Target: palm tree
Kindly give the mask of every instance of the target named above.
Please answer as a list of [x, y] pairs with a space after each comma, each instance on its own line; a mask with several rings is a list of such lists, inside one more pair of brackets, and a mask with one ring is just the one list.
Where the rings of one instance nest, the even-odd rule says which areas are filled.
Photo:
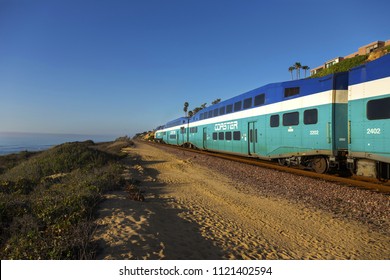
[[203, 109], [201, 107], [197, 107], [192, 110], [193, 115], [194, 115], [201, 110]]
[[295, 68], [294, 66], [290, 66], [288, 69], [288, 71], [291, 73], [291, 77], [293, 81], [293, 72]]
[[185, 101], [183, 111], [185, 112], [185, 116], [187, 117], [187, 113], [189, 104], [190, 103], [186, 102]]
[[220, 98], [217, 99], [212, 102], [212, 105], [218, 104], [221, 100]]
[[306, 73], [308, 69], [309, 71], [310, 67], [305, 65], [306, 66], [302, 66], [302, 68], [305, 72], [305, 79], [306, 77]]
[[300, 70], [302, 67], [300, 62], [296, 62], [293, 66], [294, 66], [297, 72], [297, 79], [301, 78], [300, 77]]

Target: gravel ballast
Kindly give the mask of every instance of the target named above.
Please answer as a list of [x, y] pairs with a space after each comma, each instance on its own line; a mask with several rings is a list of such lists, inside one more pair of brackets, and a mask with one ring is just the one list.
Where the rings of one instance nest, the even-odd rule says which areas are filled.
[[176, 156], [181, 159], [192, 163], [197, 164], [222, 174], [232, 182], [239, 191], [253, 195], [277, 197], [285, 199], [293, 203], [299, 203], [311, 208], [326, 211], [338, 218], [357, 221], [366, 225], [373, 230], [388, 234], [390, 233], [390, 196], [385, 194], [340, 184], [319, 179], [315, 179], [288, 173], [231, 161], [210, 156], [174, 149], [174, 147], [159, 144], [159, 148]]

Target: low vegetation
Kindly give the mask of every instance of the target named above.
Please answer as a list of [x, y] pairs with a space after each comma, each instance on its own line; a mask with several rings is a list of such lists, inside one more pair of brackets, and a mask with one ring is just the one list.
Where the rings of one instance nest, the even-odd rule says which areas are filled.
[[349, 70], [354, 67], [356, 67], [366, 62], [368, 57], [368, 55], [361, 55], [355, 57], [346, 59], [341, 61], [340, 62], [322, 70], [319, 72], [311, 76], [311, 78], [320, 77], [335, 73], [344, 72]]
[[23, 151], [23, 152], [12, 154], [1, 156], [0, 157], [0, 174], [4, 173], [5, 171], [6, 170], [11, 168], [15, 166], [21, 162], [27, 159], [32, 156], [37, 154], [39, 152], [33, 152]]
[[367, 55], [361, 55], [350, 58], [345, 59], [336, 64], [333, 65], [328, 68], [326, 68], [311, 76], [310, 77], [310, 78], [321, 77], [331, 74], [335, 73], [348, 71], [353, 68], [373, 60], [380, 58], [381, 56], [388, 55], [390, 52], [390, 46], [385, 46], [374, 51]]
[[102, 193], [122, 187], [125, 183], [121, 176], [123, 168], [119, 160], [124, 156], [119, 150], [133, 143], [125, 137], [117, 141], [97, 145], [91, 141], [68, 143], [60, 145], [46, 151], [37, 153], [22, 153], [15, 155], [0, 156], [0, 253], [1, 259], [92, 259], [94, 254], [94, 249], [91, 245], [91, 237], [95, 227], [94, 222], [94, 210], [102, 198]]

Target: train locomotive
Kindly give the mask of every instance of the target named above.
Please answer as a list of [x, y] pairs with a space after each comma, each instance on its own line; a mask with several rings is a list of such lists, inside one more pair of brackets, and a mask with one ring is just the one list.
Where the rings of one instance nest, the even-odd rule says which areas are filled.
[[294, 165], [320, 173], [335, 171], [343, 173], [349, 172], [354, 174], [388, 180], [390, 175], [390, 53], [378, 59], [345, 72], [337, 73], [319, 78], [310, 78], [269, 84], [205, 108], [193, 116], [178, 118], [158, 128], [155, 133], [155, 140], [169, 144], [185, 146], [225, 153], [230, 153], [277, 161], [283, 165]]

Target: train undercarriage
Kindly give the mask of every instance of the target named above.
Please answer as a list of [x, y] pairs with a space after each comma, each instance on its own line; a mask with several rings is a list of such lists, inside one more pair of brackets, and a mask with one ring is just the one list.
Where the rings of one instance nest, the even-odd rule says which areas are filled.
[[313, 171], [317, 173], [336, 173], [344, 177], [355, 175], [359, 176], [375, 178], [386, 183], [390, 178], [390, 163], [361, 158], [347, 158], [345, 153], [340, 153], [337, 157], [319, 156], [295, 156], [288, 158], [284, 158], [278, 159], [278, 164], [286, 166], [293, 166]]
[[[320, 174], [329, 173], [337, 174], [343, 177], [348, 177], [354, 175], [375, 178], [386, 183], [390, 178], [390, 163], [389, 163], [367, 159], [347, 157], [347, 151], [341, 151], [335, 156], [318, 155], [308, 156], [293, 156], [285, 158], [281, 158], [275, 159], [279, 165], [285, 166], [296, 167], [312, 171]], [[183, 147], [193, 149], [200, 149], [189, 141], [181, 145]], [[162, 143], [166, 143], [162, 140], [155, 142]]]
[[286, 166], [295, 166], [300, 168], [305, 169], [311, 170], [317, 173], [327, 173], [329, 170], [330, 166], [330, 162], [328, 157], [322, 156], [308, 156], [310, 157], [304, 156], [306, 157], [298, 156], [294, 156], [292, 157], [286, 158], [282, 158], [278, 159], [278, 161], [279, 165]]
[[381, 181], [385, 182], [390, 179], [390, 163], [373, 160], [369, 159], [361, 158], [348, 158], [347, 162], [347, 166], [350, 171], [354, 174], [360, 176], [376, 178]]

